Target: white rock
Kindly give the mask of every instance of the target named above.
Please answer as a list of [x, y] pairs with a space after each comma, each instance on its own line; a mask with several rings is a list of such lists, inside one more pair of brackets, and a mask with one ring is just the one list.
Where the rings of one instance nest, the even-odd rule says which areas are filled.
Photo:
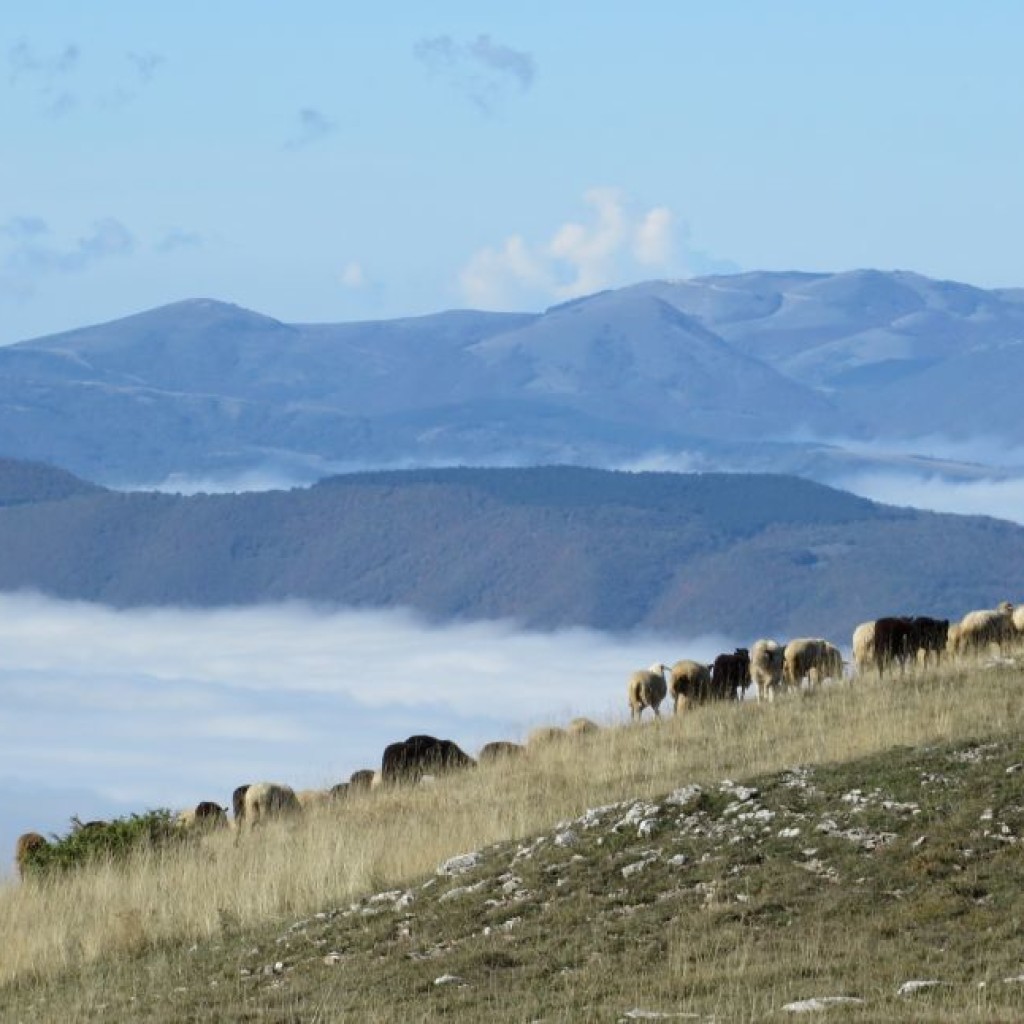
[[699, 1015], [694, 1013], [655, 1011], [635, 1008], [625, 1012], [619, 1020], [619, 1024], [630, 1021], [640, 1020], [695, 1019], [699, 1019]]
[[674, 790], [666, 799], [664, 803], [682, 807], [686, 807], [694, 803], [703, 794], [700, 785], [692, 784]]
[[477, 867], [483, 859], [479, 852], [475, 851], [469, 853], [458, 855], [448, 859], [438, 866], [436, 874], [446, 876], [453, 876], [466, 873]]
[[571, 829], [567, 829], [557, 834], [554, 838], [554, 845], [561, 847], [568, 847], [574, 845], [578, 842], [578, 835]]
[[641, 872], [646, 869], [649, 864], [649, 861], [639, 861], [621, 868], [621, 873], [623, 878], [628, 878]]
[[781, 829], [777, 834], [779, 838], [794, 838], [800, 835], [800, 829], [795, 827]]
[[920, 991], [938, 986], [942, 983], [938, 980], [930, 979], [932, 980], [911, 980], [903, 983], [897, 990], [897, 995], [903, 996], [914, 994]]
[[783, 1011], [795, 1013], [819, 1012], [827, 1009], [831, 1006], [840, 1005], [863, 1004], [864, 1000], [856, 997], [842, 996], [822, 996], [789, 1003], [782, 1006]]
[[638, 838], [648, 838], [653, 834], [656, 829], [657, 825], [656, 819], [650, 818], [646, 818], [639, 823], [637, 830], [637, 834]]
[[445, 974], [434, 979], [434, 986], [452, 985], [464, 986], [465, 982], [462, 977], [451, 974]]

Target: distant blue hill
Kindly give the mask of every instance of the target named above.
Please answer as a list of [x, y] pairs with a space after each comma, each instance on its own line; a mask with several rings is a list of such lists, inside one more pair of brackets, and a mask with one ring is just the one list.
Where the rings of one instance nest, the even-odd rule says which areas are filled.
[[[184, 301], [108, 323], [0, 348], [0, 455], [52, 462], [93, 480], [115, 485], [153, 483], [169, 477], [213, 480], [255, 471], [305, 483], [340, 469], [450, 464], [623, 466], [666, 459], [700, 469], [781, 470], [825, 480], [856, 469], [885, 468], [868, 443], [941, 435], [954, 439], [984, 438], [1007, 449], [1024, 444], [1017, 384], [1024, 379], [1024, 290], [986, 290], [909, 273], [866, 270], [838, 274], [754, 273], [679, 281], [653, 281], [589, 296], [535, 315], [454, 311], [416, 318], [330, 325], [287, 324], [238, 307], [206, 299]], [[968, 479], [979, 467], [925, 464], [918, 468]]]

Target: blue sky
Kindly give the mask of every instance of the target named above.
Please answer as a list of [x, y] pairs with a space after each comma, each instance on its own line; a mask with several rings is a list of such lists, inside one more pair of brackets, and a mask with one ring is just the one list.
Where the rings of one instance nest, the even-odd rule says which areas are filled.
[[573, 295], [646, 278], [746, 269], [902, 268], [987, 286], [1024, 285], [1024, 64], [1019, 59], [1024, 9], [1018, 2], [951, 3], [688, 2], [519, 4], [381, 2], [371, 6], [331, 2], [139, 4], [10, 0], [0, 29], [0, 110], [0, 344], [96, 322], [186, 297], [211, 296], [291, 321], [334, 321], [415, 314], [462, 306], [535, 310]]

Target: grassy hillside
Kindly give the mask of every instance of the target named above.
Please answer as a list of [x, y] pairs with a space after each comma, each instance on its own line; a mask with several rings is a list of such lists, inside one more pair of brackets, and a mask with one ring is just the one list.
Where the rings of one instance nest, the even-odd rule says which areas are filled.
[[[1024, 1018], [1024, 699], [1024, 670], [1007, 662], [950, 666], [901, 679], [860, 680], [762, 705], [711, 706], [653, 724], [618, 728], [548, 746], [498, 768], [482, 768], [415, 789], [370, 793], [340, 807], [240, 838], [213, 836], [193, 847], [0, 889], [0, 1019], [43, 1021], [561, 1021], [642, 1019], [633, 1010], [699, 1020], [788, 1019], [787, 1004], [816, 997], [858, 1000], [829, 1006], [829, 1020], [1011, 1021]], [[462, 870], [438, 867], [453, 856], [473, 852]]]
[[860, 620], [901, 612], [950, 617], [1009, 598], [1024, 575], [1024, 528], [991, 519], [932, 514], [883, 506], [798, 478], [766, 475], [628, 473], [549, 467], [523, 470], [465, 469], [352, 474], [307, 489], [257, 494], [176, 496], [89, 491], [0, 507], [0, 590], [35, 589], [54, 596], [122, 606], [245, 604], [299, 598], [361, 607], [411, 607], [437, 620], [506, 618], [541, 631], [583, 625], [612, 632], [641, 628], [688, 637], [708, 632], [752, 639], [759, 635], [826, 635], [843, 643]]

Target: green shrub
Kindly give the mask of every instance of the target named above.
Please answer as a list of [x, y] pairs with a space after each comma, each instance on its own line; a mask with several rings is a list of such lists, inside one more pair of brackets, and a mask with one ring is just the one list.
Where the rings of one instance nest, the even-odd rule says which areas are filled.
[[124, 859], [133, 851], [143, 847], [158, 848], [190, 840], [190, 831], [176, 826], [172, 811], [162, 808], [108, 821], [91, 822], [84, 824], [77, 818], [72, 818], [70, 831], [63, 837], [52, 833], [49, 843], [30, 852], [25, 865], [27, 870], [36, 873], [73, 869], [89, 861], [105, 858]]

